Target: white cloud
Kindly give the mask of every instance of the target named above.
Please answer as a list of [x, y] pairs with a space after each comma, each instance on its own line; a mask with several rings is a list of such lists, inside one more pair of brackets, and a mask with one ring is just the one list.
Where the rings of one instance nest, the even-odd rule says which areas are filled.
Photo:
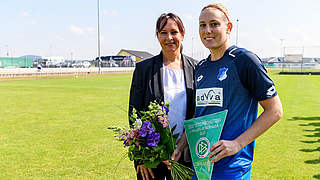
[[112, 10], [111, 13], [114, 17], [115, 16], [119, 14], [117, 10]]
[[23, 34], [17, 34], [16, 37], [20, 39], [25, 38], [25, 35]]
[[91, 32], [89, 33], [94, 32], [94, 28], [90, 27], [88, 27], [84, 30], [87, 32]]
[[120, 30], [122, 28], [119, 26], [112, 26], [111, 29], [115, 31]]
[[70, 32], [77, 35], [83, 35], [85, 33], [83, 29], [74, 25], [71, 25], [69, 28]]
[[26, 12], [22, 12], [22, 16], [26, 17], [30, 17], [31, 15], [29, 12], [25, 11]]
[[27, 11], [25, 11], [21, 13], [21, 16], [25, 17], [27, 23], [33, 25], [34, 25], [38, 24], [36, 19], [32, 17], [31, 13]]
[[64, 41], [65, 39], [64, 38], [60, 36], [56, 36], [56, 39], [60, 41]]
[[74, 25], [70, 25], [69, 30], [70, 32], [76, 35], [84, 35], [90, 33], [92, 33], [94, 30], [94, 28], [90, 27], [79, 27]]
[[39, 24], [37, 22], [37, 20], [31, 20], [31, 22], [29, 22], [33, 25]]
[[187, 20], [197, 20], [195, 19], [199, 18], [194, 15], [187, 14], [183, 15], [183, 18]]
[[120, 13], [116, 10], [104, 10], [102, 11], [103, 15], [107, 15], [110, 16], [108, 15], [112, 16], [116, 16]]

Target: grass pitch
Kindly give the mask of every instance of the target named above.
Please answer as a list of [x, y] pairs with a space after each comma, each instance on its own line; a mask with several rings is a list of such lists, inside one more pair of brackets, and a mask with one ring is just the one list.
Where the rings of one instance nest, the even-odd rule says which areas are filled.
[[[125, 74], [112, 74], [96, 77], [85, 77], [10, 81], [0, 82], [0, 179], [135, 179], [133, 164], [126, 157], [126, 151], [123, 147], [121, 142], [116, 141], [112, 136], [112, 132], [107, 130], [106, 126], [124, 126], [128, 125], [127, 116], [128, 99], [131, 77], [131, 73]], [[279, 75], [274, 71], [270, 71], [271, 76], [275, 83], [284, 107], [284, 117], [273, 127], [259, 138], [256, 142], [255, 154], [252, 172], [252, 179], [320, 179], [320, 81], [320, 76]]]

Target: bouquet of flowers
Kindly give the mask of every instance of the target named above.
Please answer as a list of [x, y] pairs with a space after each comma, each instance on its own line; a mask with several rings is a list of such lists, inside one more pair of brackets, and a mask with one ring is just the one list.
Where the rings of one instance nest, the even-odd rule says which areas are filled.
[[174, 180], [190, 179], [193, 174], [193, 170], [175, 161], [170, 160], [170, 158], [176, 146], [176, 141], [179, 134], [173, 134], [175, 127], [171, 128], [169, 124], [168, 114], [169, 110], [169, 104], [159, 104], [155, 102], [151, 102], [149, 106], [147, 111], [139, 112], [139, 118], [136, 111], [134, 108], [130, 119], [132, 125], [130, 128], [108, 127], [108, 129], [112, 129], [116, 134], [117, 139], [123, 142], [124, 146], [128, 148], [128, 156], [131, 161], [135, 160], [142, 163], [148, 168], [154, 168], [158, 166], [160, 162], [167, 160], [171, 163], [170, 167], [171, 171], [171, 175]]

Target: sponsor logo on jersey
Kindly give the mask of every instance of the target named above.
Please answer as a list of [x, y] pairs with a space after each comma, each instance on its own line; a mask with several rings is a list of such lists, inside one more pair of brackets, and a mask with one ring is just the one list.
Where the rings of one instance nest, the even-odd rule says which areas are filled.
[[203, 77], [203, 75], [201, 75], [197, 78], [197, 82], [201, 81]]
[[273, 96], [275, 94], [276, 90], [274, 85], [272, 86], [268, 89], [266, 94], [269, 96]]
[[196, 106], [217, 106], [222, 107], [223, 105], [223, 88], [206, 88], [202, 89], [197, 89], [196, 92]]
[[219, 73], [217, 79], [218, 77], [218, 80], [222, 81], [227, 78], [227, 74], [228, 68], [221, 68], [220, 70], [219, 68]]
[[204, 158], [208, 155], [210, 147], [210, 143], [208, 139], [205, 137], [203, 137], [199, 139], [196, 144], [196, 155], [200, 158]]

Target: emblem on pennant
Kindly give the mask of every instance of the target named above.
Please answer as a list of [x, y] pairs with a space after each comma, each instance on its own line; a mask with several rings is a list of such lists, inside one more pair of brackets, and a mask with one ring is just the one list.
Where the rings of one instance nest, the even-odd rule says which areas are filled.
[[228, 110], [224, 110], [219, 112], [199, 117], [186, 121], [184, 123], [185, 130], [188, 142], [193, 164], [196, 174], [197, 178], [203, 180], [211, 180], [211, 176], [214, 164], [210, 162], [209, 156], [208, 155], [210, 151], [211, 145], [219, 141], [227, 114]]

